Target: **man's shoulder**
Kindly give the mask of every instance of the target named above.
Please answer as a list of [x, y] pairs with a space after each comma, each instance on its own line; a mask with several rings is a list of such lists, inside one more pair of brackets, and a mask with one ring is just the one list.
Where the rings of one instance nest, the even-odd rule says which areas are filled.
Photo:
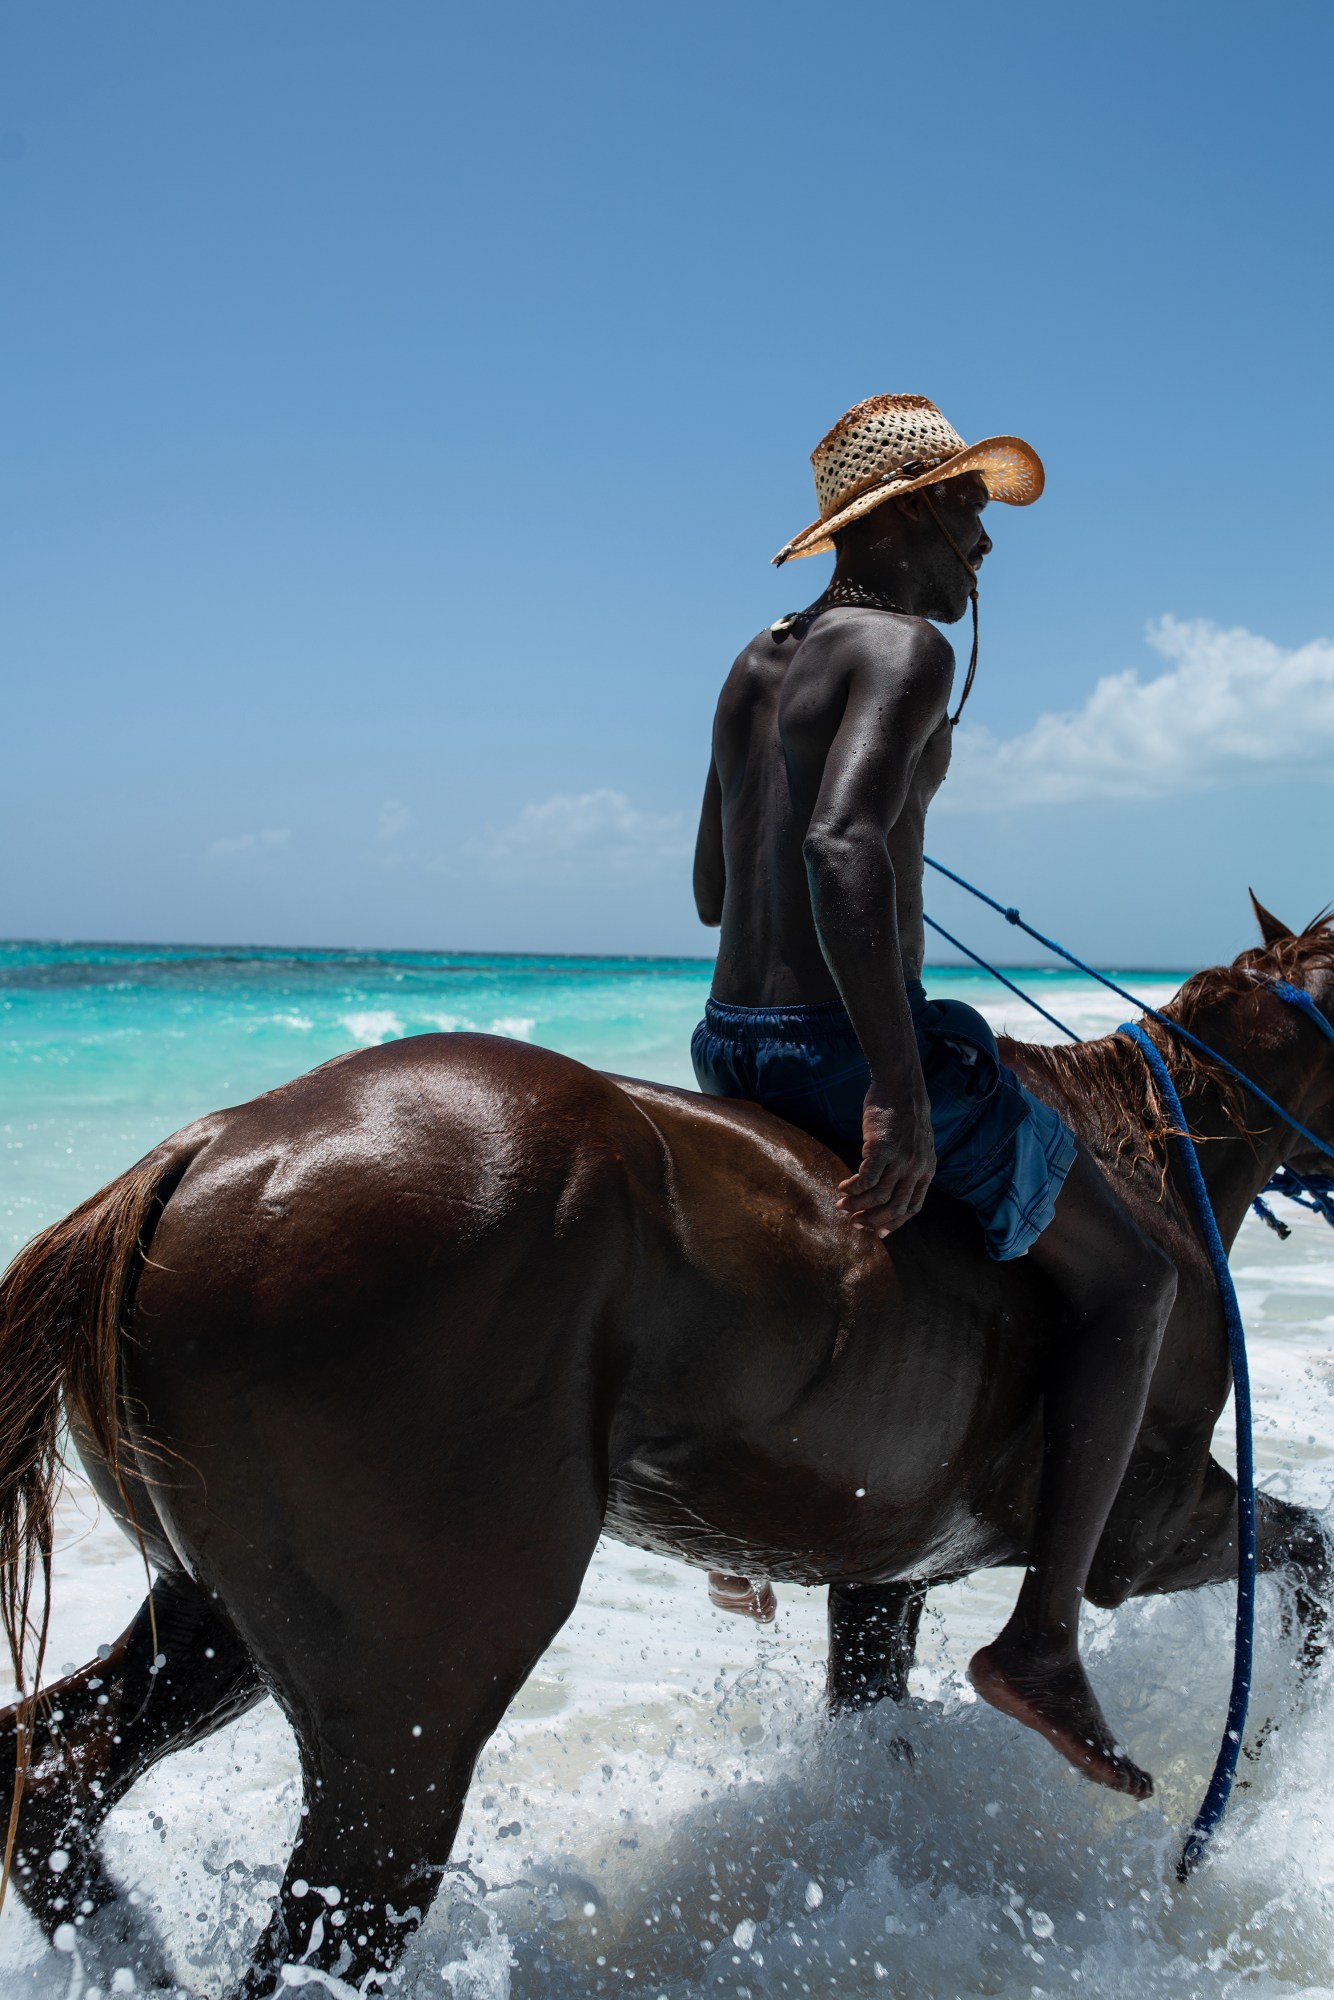
[[948, 640], [928, 620], [900, 613], [861, 607], [838, 607], [821, 616], [802, 642], [793, 666], [802, 680], [813, 674], [830, 683], [882, 687], [900, 696], [910, 689], [929, 701], [947, 695], [955, 667], [954, 651]]
[[926, 619], [876, 608], [837, 606], [822, 613], [802, 637], [766, 626], [737, 655], [720, 694], [720, 711], [731, 712], [758, 699], [777, 698], [785, 703], [796, 691], [819, 683], [828, 694], [851, 679], [883, 681], [902, 690], [906, 680], [925, 690], [947, 689], [955, 668], [954, 650], [938, 629]]
[[814, 624], [803, 643], [871, 663], [953, 663], [953, 650], [948, 640], [929, 620], [908, 614], [872, 607], [840, 606], [827, 612]]
[[938, 628], [925, 618], [877, 607], [836, 605], [821, 612], [803, 634], [789, 629], [800, 613], [760, 629], [743, 647], [733, 662], [732, 673], [770, 672], [788, 665], [798, 654], [814, 656], [834, 651], [876, 658], [884, 657], [953, 660], [953, 648]]
[[782, 647], [776, 643], [771, 628], [763, 628], [737, 654], [724, 681], [720, 699], [729, 702], [762, 693], [779, 685], [793, 656], [793, 646]]

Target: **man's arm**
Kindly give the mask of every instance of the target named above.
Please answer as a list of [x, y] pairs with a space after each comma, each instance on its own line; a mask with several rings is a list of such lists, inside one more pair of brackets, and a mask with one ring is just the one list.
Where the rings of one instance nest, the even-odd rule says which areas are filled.
[[695, 853], [693, 880], [694, 896], [700, 921], [707, 926], [716, 927], [721, 924], [725, 889], [725, 872], [721, 804], [721, 788], [715, 761], [711, 760], [702, 806]]
[[841, 1186], [839, 1205], [861, 1225], [886, 1236], [921, 1208], [935, 1168], [930, 1112], [908, 1006], [897, 922], [896, 882], [888, 844], [925, 745], [946, 712], [953, 667], [952, 648], [931, 626], [887, 632], [872, 653], [859, 634], [860, 655], [851, 667], [845, 713], [827, 758], [821, 789], [803, 845], [812, 907], [822, 950], [869, 1064], [873, 1078], [863, 1113], [863, 1161], [857, 1174]]

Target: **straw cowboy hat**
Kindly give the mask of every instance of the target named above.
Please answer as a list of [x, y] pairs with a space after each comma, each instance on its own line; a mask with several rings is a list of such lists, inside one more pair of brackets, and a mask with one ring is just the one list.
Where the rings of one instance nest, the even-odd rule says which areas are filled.
[[1041, 462], [1033, 448], [1015, 436], [995, 436], [969, 447], [930, 400], [918, 395], [898, 394], [869, 397], [844, 414], [810, 455], [821, 515], [775, 555], [774, 563], [831, 549], [834, 533], [892, 498], [974, 470], [982, 476], [992, 499], [1025, 506], [1041, 495], [1045, 477]]

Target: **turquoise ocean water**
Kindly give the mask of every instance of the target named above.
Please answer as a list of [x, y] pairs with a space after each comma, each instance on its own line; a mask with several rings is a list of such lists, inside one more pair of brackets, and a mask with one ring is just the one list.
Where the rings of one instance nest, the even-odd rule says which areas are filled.
[[[521, 1037], [605, 1069], [690, 1086], [689, 1038], [708, 992], [709, 960], [579, 958], [13, 943], [0, 945], [0, 1242], [5, 1253], [190, 1119], [268, 1089], [346, 1050], [405, 1035], [467, 1029]], [[1023, 975], [1046, 1005], [1084, 1032], [1122, 1017], [1125, 1009], [1111, 997], [1104, 1003], [1080, 975], [1044, 971]], [[981, 1004], [997, 1024], [1042, 1039], [1052, 1032], [981, 973], [952, 968], [931, 973], [931, 986]], [[1158, 999], [1178, 983], [1177, 975], [1127, 973], [1122, 979]]]

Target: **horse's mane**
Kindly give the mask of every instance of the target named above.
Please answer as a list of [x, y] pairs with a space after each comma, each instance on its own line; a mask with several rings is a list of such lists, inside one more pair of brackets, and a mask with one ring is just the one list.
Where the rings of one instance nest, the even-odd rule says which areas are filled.
[[[1178, 1128], [1142, 1055], [1123, 1037], [1115, 1034], [1075, 1045], [1027, 1045], [1026, 1057], [1035, 1069], [1046, 1074], [1062, 1097], [1084, 1109], [1095, 1127], [1097, 1148], [1120, 1160], [1133, 1147], [1135, 1160], [1160, 1168], [1165, 1161], [1164, 1142]], [[1304, 986], [1313, 972], [1334, 971], [1334, 912], [1323, 911], [1302, 930], [1242, 952], [1228, 965], [1208, 968], [1188, 978], [1174, 998], [1158, 1010], [1208, 1042], [1208, 1018], [1230, 1004], [1247, 1010], [1250, 1038], [1259, 1047], [1273, 1037], [1272, 1015], [1265, 1019], [1261, 982], [1274, 979]], [[1237, 1130], [1247, 1133], [1245, 1092], [1231, 1075], [1160, 1024], [1146, 1017], [1140, 1023], [1163, 1057], [1190, 1123], [1191, 1102], [1206, 1086], [1213, 1089]]]

